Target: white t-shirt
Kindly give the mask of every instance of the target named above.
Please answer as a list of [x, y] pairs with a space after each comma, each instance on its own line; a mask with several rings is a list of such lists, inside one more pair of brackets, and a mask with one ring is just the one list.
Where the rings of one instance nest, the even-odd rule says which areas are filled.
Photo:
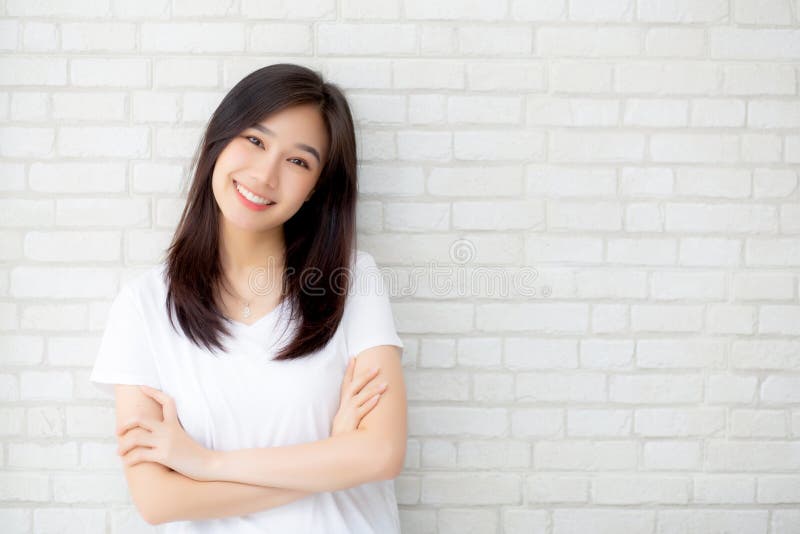
[[[293, 334], [293, 325], [285, 330], [289, 306], [284, 302], [250, 326], [236, 321], [230, 327], [234, 337], [222, 337], [229, 351], [215, 355], [172, 330], [166, 310], [165, 262], [159, 264], [125, 283], [111, 305], [101, 344], [90, 378], [100, 389], [113, 396], [113, 384], [144, 384], [163, 391], [175, 399], [181, 425], [192, 438], [207, 448], [218, 450], [282, 446], [330, 438], [331, 423], [338, 409], [341, 384], [349, 357], [373, 346], [386, 344], [404, 347], [395, 329], [388, 293], [371, 254], [357, 250], [353, 286], [347, 296], [343, 318], [333, 338], [324, 348], [305, 358], [286, 361], [271, 361], [277, 351]], [[383, 534], [400, 533], [399, 520], [393, 479], [367, 483], [340, 491], [316, 493], [284, 505], [248, 515], [208, 520], [170, 522], [163, 527], [165, 533], [378, 533]]]

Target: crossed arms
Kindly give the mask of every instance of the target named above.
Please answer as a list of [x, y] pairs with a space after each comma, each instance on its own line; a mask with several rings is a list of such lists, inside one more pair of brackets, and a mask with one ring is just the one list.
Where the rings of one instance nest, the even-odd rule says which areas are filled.
[[[380, 377], [389, 384], [375, 408], [365, 415], [355, 430], [313, 442], [281, 447], [215, 451], [208, 468], [214, 475], [214, 481], [195, 480], [156, 462], [144, 462], [124, 468], [134, 503], [145, 520], [153, 525], [172, 521], [206, 519], [243, 515], [283, 505], [318, 492], [335, 491], [374, 481], [392, 479], [402, 471], [407, 435], [406, 397], [399, 346], [383, 345], [364, 350], [356, 359], [356, 375], [371, 367], [380, 367]], [[132, 386], [117, 385], [117, 421], [123, 421], [135, 413], [160, 418], [161, 406]]]

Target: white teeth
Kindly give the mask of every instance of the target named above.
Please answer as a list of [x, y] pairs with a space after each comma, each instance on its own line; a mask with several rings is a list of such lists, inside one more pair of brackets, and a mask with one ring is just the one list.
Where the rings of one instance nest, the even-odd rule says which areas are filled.
[[255, 203], [265, 205], [269, 205], [274, 203], [267, 200], [250, 192], [241, 186], [237, 183], [234, 183], [238, 191], [249, 200]]

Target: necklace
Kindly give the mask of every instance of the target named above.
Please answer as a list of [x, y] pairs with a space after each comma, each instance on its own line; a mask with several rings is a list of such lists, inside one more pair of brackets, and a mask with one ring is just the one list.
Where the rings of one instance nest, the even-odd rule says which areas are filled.
[[[244, 305], [242, 312], [242, 316], [246, 319], [250, 317], [251, 313], [250, 304], [251, 300], [246, 300], [240, 297], [237, 292], [236, 294], [232, 293], [226, 289], [229, 294], [235, 298], [241, 301]], [[230, 280], [223, 271], [223, 276], [230, 284]], [[231, 288], [233, 288], [233, 284], [231, 284]]]
[[[250, 301], [246, 301], [239, 296], [238, 293], [235, 295], [229, 291], [227, 292], [232, 296], [239, 299], [244, 305], [242, 313], [242, 317], [246, 319], [250, 317], [251, 313], [250, 305]], [[225, 276], [226, 280], [231, 281]]]

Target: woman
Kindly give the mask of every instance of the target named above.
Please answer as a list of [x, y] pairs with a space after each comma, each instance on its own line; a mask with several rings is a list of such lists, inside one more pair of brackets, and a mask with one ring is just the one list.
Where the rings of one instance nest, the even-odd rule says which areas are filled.
[[388, 298], [372, 256], [355, 248], [356, 146], [351, 113], [340, 90], [306, 67], [278, 63], [258, 70], [244, 78], [227, 94], [211, 118], [202, 142], [187, 202], [164, 262], [124, 284], [112, 306], [91, 379], [109, 391], [115, 383], [119, 448], [133, 500], [148, 523], [167, 523], [165, 532], [267, 532], [382, 533], [400, 532], [393, 480], [402, 469], [406, 440], [406, 400], [401, 363], [402, 342], [396, 334]]

